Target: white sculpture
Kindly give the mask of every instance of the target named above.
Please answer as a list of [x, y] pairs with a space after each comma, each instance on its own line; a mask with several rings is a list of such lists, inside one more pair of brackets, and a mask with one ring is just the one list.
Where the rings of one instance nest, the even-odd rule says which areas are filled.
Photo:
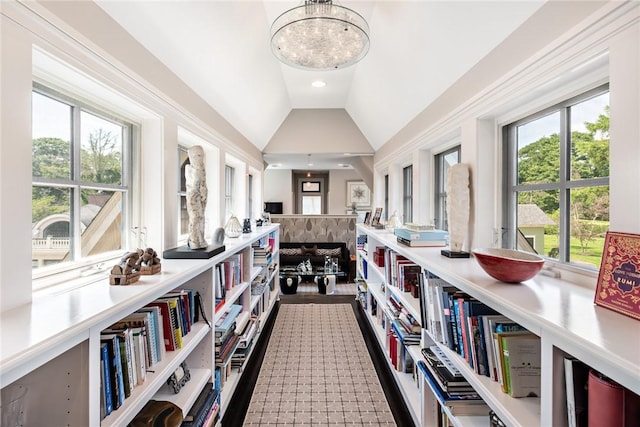
[[460, 163], [451, 166], [448, 171], [447, 178], [446, 192], [447, 196], [447, 213], [449, 237], [449, 245], [451, 252], [462, 252], [463, 245], [468, 232], [470, 204], [469, 175], [469, 170], [468, 165]]
[[206, 176], [204, 158], [204, 152], [201, 146], [193, 146], [188, 151], [190, 164], [185, 167], [185, 172], [187, 196], [187, 210], [189, 218], [189, 231], [188, 246], [192, 249], [199, 249], [208, 247], [205, 238], [205, 211], [208, 193], [206, 181]]

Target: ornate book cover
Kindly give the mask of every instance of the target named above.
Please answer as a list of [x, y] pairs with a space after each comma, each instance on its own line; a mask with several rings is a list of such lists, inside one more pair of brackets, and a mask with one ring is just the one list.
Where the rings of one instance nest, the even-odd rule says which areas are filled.
[[596, 304], [626, 315], [636, 319], [640, 320], [640, 235], [627, 233], [613, 232], [609, 231], [606, 235], [602, 260], [597, 283], [595, 298]]

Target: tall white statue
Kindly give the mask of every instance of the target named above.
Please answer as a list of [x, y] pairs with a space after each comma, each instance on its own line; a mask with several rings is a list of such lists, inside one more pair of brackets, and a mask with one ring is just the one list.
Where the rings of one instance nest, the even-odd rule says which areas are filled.
[[447, 177], [446, 193], [447, 213], [449, 237], [449, 246], [451, 252], [462, 252], [463, 245], [468, 232], [470, 209], [469, 170], [468, 165], [461, 163], [450, 166]]
[[206, 176], [204, 158], [204, 152], [201, 146], [193, 146], [188, 150], [188, 154], [190, 163], [185, 168], [185, 173], [187, 197], [187, 210], [189, 218], [189, 231], [188, 246], [192, 249], [200, 249], [208, 246], [204, 236], [205, 234], [205, 211], [208, 193], [206, 181]]

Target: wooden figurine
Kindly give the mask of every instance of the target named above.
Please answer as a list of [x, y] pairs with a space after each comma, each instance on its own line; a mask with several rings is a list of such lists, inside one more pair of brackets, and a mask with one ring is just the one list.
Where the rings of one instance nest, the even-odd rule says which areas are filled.
[[138, 281], [140, 274], [139, 270], [137, 268], [137, 263], [140, 256], [138, 252], [129, 252], [123, 256], [118, 264], [112, 267], [109, 278], [111, 285], [126, 285], [134, 283]]
[[155, 250], [151, 248], [147, 248], [143, 251], [142, 249], [138, 249], [138, 253], [139, 257], [137, 261], [137, 267], [141, 275], [152, 275], [158, 273], [161, 269], [161, 265], [160, 260]]

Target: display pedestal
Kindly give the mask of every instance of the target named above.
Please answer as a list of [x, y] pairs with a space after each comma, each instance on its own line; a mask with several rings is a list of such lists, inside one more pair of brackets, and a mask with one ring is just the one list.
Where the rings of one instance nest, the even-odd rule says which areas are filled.
[[176, 248], [165, 250], [163, 253], [163, 258], [168, 259], [208, 259], [224, 251], [226, 247], [223, 245], [210, 245], [205, 248], [197, 249], [190, 249], [187, 244]]

